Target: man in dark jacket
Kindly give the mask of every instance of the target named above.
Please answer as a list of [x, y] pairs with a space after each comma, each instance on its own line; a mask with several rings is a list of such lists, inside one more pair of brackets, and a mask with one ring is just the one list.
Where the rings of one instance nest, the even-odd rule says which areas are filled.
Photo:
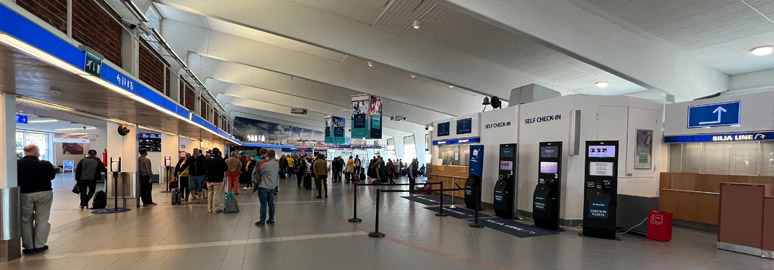
[[193, 149], [193, 154], [185, 164], [186, 167], [182, 169], [188, 169], [189, 175], [189, 189], [193, 195], [191, 201], [199, 201], [203, 199], [202, 189], [205, 179], [205, 157], [198, 148]]
[[39, 160], [40, 153], [37, 146], [32, 144], [24, 147], [24, 157], [17, 161], [18, 183], [21, 194], [20, 199], [21, 209], [22, 239], [23, 253], [30, 254], [41, 252], [47, 250], [48, 246], [46, 245], [50, 230], [49, 217], [53, 196], [51, 180], [55, 179], [56, 175], [53, 165], [49, 162], [44, 160]]
[[80, 191], [80, 209], [88, 208], [88, 204], [95, 192], [97, 179], [98, 180], [102, 179], [102, 173], [107, 171], [101, 160], [96, 156], [97, 154], [96, 150], [88, 150], [88, 156], [80, 161], [77, 166], [75, 172], [75, 178], [78, 182]]
[[204, 162], [205, 173], [207, 178], [208, 200], [208, 211], [211, 213], [219, 213], [222, 211], [221, 206], [224, 200], [224, 194], [223, 189], [224, 187], [223, 182], [224, 174], [229, 169], [221, 155], [219, 148], [213, 148], [211, 156]]

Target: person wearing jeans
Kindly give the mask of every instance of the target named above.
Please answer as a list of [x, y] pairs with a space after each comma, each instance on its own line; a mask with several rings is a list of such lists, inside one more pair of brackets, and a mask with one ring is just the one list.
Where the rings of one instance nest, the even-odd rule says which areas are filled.
[[228, 179], [228, 183], [227, 184], [228, 188], [228, 192], [234, 192], [235, 196], [239, 194], [239, 178], [242, 166], [242, 162], [236, 157], [236, 152], [231, 152], [230, 157], [224, 161], [228, 168], [226, 175]]
[[[278, 186], [279, 172], [279, 164], [275, 158], [276, 154], [274, 150], [269, 150], [266, 154], [266, 159], [261, 166], [255, 168], [252, 175], [252, 180], [257, 187], [260, 203], [260, 220], [254, 224], [257, 226], [262, 226], [265, 224], [274, 224], [275, 207], [274, 202], [275, 190]], [[267, 206], [269, 213], [268, 222], [266, 216]]]
[[138, 160], [140, 181], [141, 187], [141, 191], [140, 193], [143, 204], [143, 206], [154, 206], [157, 204], [152, 201], [152, 177], [153, 175], [151, 161], [147, 157], [147, 148], [140, 148], [139, 151], [140, 156]]
[[23, 253], [30, 254], [46, 251], [48, 249], [47, 242], [51, 226], [49, 222], [50, 211], [53, 199], [52, 185], [51, 182], [56, 176], [54, 168], [50, 162], [43, 160], [39, 160], [40, 153], [38, 147], [34, 145], [29, 145], [24, 148], [25, 157], [17, 161], [18, 175], [18, 183], [20, 190], [21, 225]]
[[187, 166], [189, 177], [189, 189], [192, 194], [191, 202], [198, 201], [203, 199], [202, 188], [205, 181], [205, 158], [198, 147], [192, 150], [194, 154], [187, 160], [185, 166]]

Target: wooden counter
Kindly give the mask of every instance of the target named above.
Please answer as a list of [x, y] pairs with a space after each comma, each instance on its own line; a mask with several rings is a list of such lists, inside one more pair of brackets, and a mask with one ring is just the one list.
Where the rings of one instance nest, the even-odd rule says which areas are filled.
[[[468, 177], [468, 166], [453, 166], [431, 165], [429, 168], [427, 175], [428, 177], [428, 181], [435, 182], [443, 182], [444, 189], [456, 188], [454, 181], [461, 187], [464, 187], [465, 181]], [[461, 198], [464, 198], [464, 191], [453, 191], [453, 196]], [[452, 195], [452, 192], [445, 192], [443, 194]], [[441, 187], [439, 186], [434, 186], [434, 189]]]

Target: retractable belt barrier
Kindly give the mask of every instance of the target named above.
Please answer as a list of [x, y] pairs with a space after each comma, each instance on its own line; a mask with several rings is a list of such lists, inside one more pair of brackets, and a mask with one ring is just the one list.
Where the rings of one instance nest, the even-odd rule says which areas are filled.
[[[353, 222], [357, 223], [362, 222], [362, 219], [357, 218], [357, 196], [358, 192], [357, 188], [361, 186], [411, 186], [412, 184], [364, 184], [354, 183], [355, 190], [353, 198], [353, 218], [348, 219], [349, 222]], [[426, 182], [422, 184], [413, 184], [415, 186], [430, 184], [431, 186], [433, 185], [440, 184], [443, 190], [443, 182]], [[411, 192], [411, 190], [405, 190], [405, 192]], [[437, 215], [443, 215], [442, 211]], [[443, 200], [443, 195], [441, 192], [441, 198]], [[441, 199], [441, 205], [444, 204]]]
[[[379, 232], [379, 220], [380, 198], [381, 197], [380, 193], [384, 193], [411, 192], [411, 190], [387, 190], [377, 189], [376, 206], [375, 229], [374, 231], [369, 233], [369, 237], [380, 238], [385, 237], [385, 233]], [[478, 221], [480, 205], [480, 198], [478, 192], [474, 192], [476, 195], [476, 199], [477, 203], [475, 209], [475, 218], [473, 223], [469, 224], [470, 227], [477, 228], [481, 228], [484, 226], [480, 224], [479, 225]], [[446, 216], [443, 212], [443, 192], [450, 191], [455, 191], [470, 190], [466, 188], [446, 189], [441, 188], [437, 190], [431, 190], [440, 192], [441, 196], [441, 203], [439, 211], [436, 215], [441, 217]]]

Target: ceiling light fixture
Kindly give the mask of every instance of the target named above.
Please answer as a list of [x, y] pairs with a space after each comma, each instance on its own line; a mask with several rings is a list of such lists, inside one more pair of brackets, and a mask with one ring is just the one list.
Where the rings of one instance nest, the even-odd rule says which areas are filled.
[[609, 82], [605, 81], [599, 81], [595, 83], [596, 87], [601, 88], [605, 88], [609, 86]]
[[373, 67], [373, 63], [370, 61], [369, 60], [367, 64], [369, 67]]
[[416, 78], [416, 75], [412, 73], [411, 75], [410, 73], [410, 77], [412, 78]]
[[770, 46], [761, 46], [759, 47], [753, 48], [751, 51], [752, 54], [756, 56], [765, 56], [774, 53], [774, 47]]
[[449, 85], [449, 88], [454, 88], [454, 86], [453, 85]]
[[57, 122], [60, 120], [52, 119], [48, 119], [46, 120], [29, 120], [28, 123], [52, 123]]
[[421, 21], [419, 20], [414, 20], [413, 23], [413, 28], [415, 29], [419, 29], [421, 25]]

